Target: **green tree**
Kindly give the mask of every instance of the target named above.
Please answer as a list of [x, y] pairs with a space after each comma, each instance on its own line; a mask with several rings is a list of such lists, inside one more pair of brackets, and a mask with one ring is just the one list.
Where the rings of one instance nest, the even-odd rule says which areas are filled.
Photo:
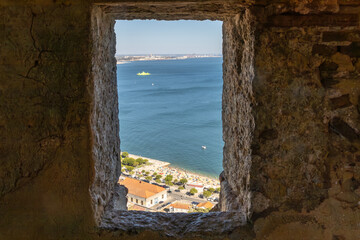
[[157, 179], [161, 179], [162, 177], [163, 176], [159, 174], [158, 176], [157, 174], [155, 178]]
[[145, 179], [149, 181], [153, 180], [152, 179], [152, 177], [150, 176], [146, 176]]
[[132, 166], [134, 166], [136, 162], [134, 158], [129, 158], [129, 164]]
[[197, 189], [193, 188], [190, 189], [190, 194], [193, 195], [198, 192]]
[[174, 184], [170, 181], [165, 181], [165, 184], [169, 186], [173, 186]]
[[173, 180], [173, 176], [171, 175], [167, 175], [164, 180], [170, 182]]
[[220, 192], [220, 187], [218, 187], [217, 189], [216, 187], [216, 192]]
[[185, 178], [181, 178], [183, 179], [180, 179], [180, 182], [183, 184], [185, 184], [189, 181]]
[[210, 191], [212, 193], [216, 190], [213, 188], [209, 188], [208, 191]]
[[161, 183], [161, 180], [159, 179], [155, 179], [155, 182], [160, 183]]
[[138, 158], [134, 161], [138, 162], [139, 166], [140, 165], [144, 164], [144, 159], [140, 158]]
[[182, 186], [179, 186], [178, 189], [181, 190], [186, 189]]
[[134, 171], [130, 171], [129, 174], [132, 175], [134, 174]]
[[207, 198], [211, 196], [213, 194], [209, 191], [204, 191], [203, 194], [204, 197]]
[[148, 175], [151, 173], [148, 171], [146, 171], [145, 174]]
[[153, 175], [155, 178], [157, 176], [157, 172], [154, 172]]
[[128, 155], [128, 152], [123, 152], [122, 151], [121, 156], [124, 158], [128, 157], [129, 153]]
[[130, 166], [126, 166], [127, 171], [129, 172], [134, 170], [134, 167]]
[[127, 158], [123, 158], [121, 162], [122, 162], [123, 165], [128, 165]]
[[208, 209], [199, 208], [194, 210], [191, 212], [195, 212], [208, 213], [209, 211], [209, 209]]
[[124, 158], [122, 162], [123, 162], [124, 166], [125, 165], [133, 166], [135, 161], [133, 158]]
[[140, 171], [143, 173], [145, 173], [145, 170]]

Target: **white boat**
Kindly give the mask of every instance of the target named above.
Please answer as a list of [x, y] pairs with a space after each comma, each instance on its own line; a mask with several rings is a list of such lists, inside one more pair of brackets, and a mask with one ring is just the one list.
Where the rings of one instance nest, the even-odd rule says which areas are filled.
[[201, 146], [203, 147], [201, 148], [205, 150], [206, 148], [206, 146]]

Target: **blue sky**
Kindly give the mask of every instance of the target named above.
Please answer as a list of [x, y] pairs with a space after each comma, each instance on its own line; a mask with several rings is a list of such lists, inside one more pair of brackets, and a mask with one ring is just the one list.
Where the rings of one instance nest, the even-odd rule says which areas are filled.
[[115, 25], [116, 39], [116, 54], [187, 54], [222, 54], [222, 21], [184, 21], [186, 20], [177, 21], [136, 20], [129, 21], [118, 20]]

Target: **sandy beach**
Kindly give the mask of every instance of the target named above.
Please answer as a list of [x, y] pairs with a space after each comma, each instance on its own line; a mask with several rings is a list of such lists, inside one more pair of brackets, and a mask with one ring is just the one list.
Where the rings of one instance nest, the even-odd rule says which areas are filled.
[[149, 159], [148, 160], [150, 164], [149, 165], [145, 165], [134, 170], [135, 174], [141, 174], [143, 170], [150, 172], [152, 174], [155, 172], [165, 177], [167, 175], [172, 175], [174, 179], [179, 180], [185, 177], [188, 181], [188, 184], [202, 185], [207, 188], [216, 188], [220, 187], [220, 183], [218, 179], [213, 178], [196, 173], [191, 172], [186, 170], [174, 167], [171, 167], [170, 163], [137, 155], [129, 154], [129, 157], [134, 159], [139, 158]]

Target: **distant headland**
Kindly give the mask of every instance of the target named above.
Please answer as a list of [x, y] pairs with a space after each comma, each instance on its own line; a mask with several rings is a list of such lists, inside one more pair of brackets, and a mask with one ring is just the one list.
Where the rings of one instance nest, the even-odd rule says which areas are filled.
[[196, 58], [205, 58], [218, 57], [222, 57], [222, 55], [218, 54], [185, 54], [183, 55], [179, 54], [169, 55], [157, 54], [155, 55], [151, 54], [149, 55], [116, 55], [117, 64], [121, 64], [129, 62], [138, 61], [149, 61], [170, 60], [180, 60]]

